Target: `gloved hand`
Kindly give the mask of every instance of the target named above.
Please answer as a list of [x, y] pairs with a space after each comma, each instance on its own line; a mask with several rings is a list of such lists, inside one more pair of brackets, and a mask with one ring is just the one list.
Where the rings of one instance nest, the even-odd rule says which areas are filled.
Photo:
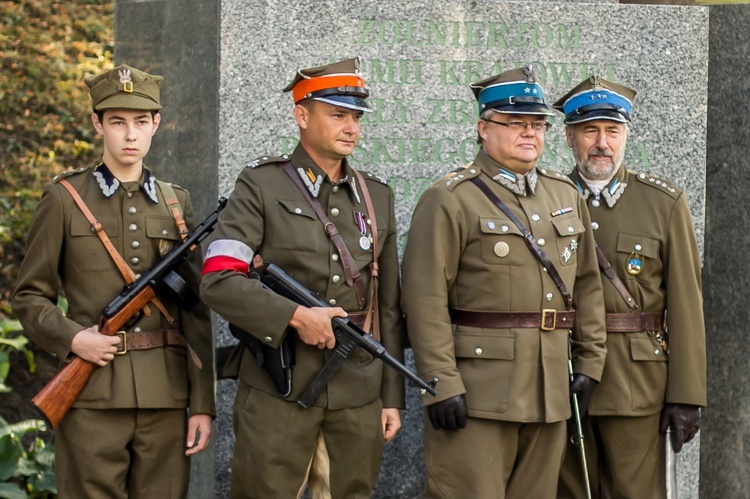
[[431, 424], [436, 431], [442, 429], [453, 431], [466, 427], [467, 423], [468, 410], [466, 404], [465, 395], [461, 394], [439, 402], [428, 407], [428, 413]]
[[671, 425], [671, 442], [675, 453], [679, 453], [683, 445], [693, 439], [699, 429], [700, 424], [700, 408], [696, 406], [683, 404], [666, 404], [662, 411], [660, 425], [660, 432], [664, 433]]
[[573, 376], [573, 380], [570, 385], [570, 395], [577, 394], [580, 417], [583, 418], [587, 412], [588, 408], [594, 389], [598, 382], [584, 374], [576, 373]]

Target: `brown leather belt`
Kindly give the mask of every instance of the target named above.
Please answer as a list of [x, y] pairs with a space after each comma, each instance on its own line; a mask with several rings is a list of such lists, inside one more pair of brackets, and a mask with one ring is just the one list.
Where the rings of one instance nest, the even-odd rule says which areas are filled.
[[615, 333], [622, 332], [658, 331], [662, 329], [663, 323], [663, 314], [659, 312], [633, 312], [629, 313], [606, 313], [606, 331]]
[[117, 355], [122, 355], [132, 350], [143, 350], [163, 347], [168, 346], [177, 346], [187, 348], [187, 343], [184, 337], [178, 329], [172, 328], [152, 331], [142, 331], [138, 332], [132, 331], [126, 333], [122, 332], [116, 333], [124, 339], [118, 347]]
[[363, 328], [366, 318], [367, 314], [367, 310], [362, 311], [354, 312], [348, 312], [347, 318], [355, 325], [360, 328]]
[[545, 309], [541, 312], [486, 312], [450, 309], [450, 316], [453, 323], [464, 326], [496, 329], [513, 328], [537, 328], [547, 331], [573, 327], [575, 316], [575, 311], [559, 311], [552, 309]]

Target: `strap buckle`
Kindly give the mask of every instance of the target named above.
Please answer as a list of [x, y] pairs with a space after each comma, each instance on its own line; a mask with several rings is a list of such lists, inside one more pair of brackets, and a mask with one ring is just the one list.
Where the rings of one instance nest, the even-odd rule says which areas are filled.
[[128, 352], [126, 331], [118, 331], [114, 334], [122, 337], [121, 343], [114, 355], [123, 355], [127, 353]]
[[[553, 309], [543, 309], [541, 318], [541, 322], [540, 326], [541, 330], [546, 331], [551, 331], [556, 329], [556, 319], [557, 310]], [[547, 325], [550, 321], [547, 317], [551, 317], [551, 325]]]

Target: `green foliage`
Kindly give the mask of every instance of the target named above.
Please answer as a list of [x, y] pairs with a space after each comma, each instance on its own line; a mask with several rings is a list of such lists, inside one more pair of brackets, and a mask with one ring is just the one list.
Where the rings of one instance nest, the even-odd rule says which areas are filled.
[[36, 369], [33, 352], [28, 347], [28, 338], [22, 334], [22, 327], [19, 321], [5, 318], [0, 313], [0, 394], [12, 391], [5, 383], [9, 373], [11, 364], [10, 357], [11, 353], [15, 351], [23, 353], [26, 359], [29, 369], [33, 373]]
[[9, 424], [4, 418], [0, 417], [0, 498], [11, 499], [24, 499], [28, 498], [43, 499], [56, 497], [57, 492], [54, 479], [54, 453], [53, 444], [47, 444], [37, 436], [28, 448], [24, 447], [22, 439], [25, 435], [46, 430], [45, 421], [37, 420], [28, 420], [13, 424]]
[[84, 77], [113, 67], [114, 2], [102, 0], [69, 1], [39, 0], [0, 1], [0, 93], [0, 177], [0, 309], [5, 308], [23, 251], [23, 243], [44, 183], [62, 170], [92, 163], [96, 160], [95, 133], [89, 119], [91, 109]]

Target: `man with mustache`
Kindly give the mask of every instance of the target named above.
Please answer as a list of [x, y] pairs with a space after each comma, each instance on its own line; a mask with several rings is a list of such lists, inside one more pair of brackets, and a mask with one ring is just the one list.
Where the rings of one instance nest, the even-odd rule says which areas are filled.
[[[436, 181], [421, 197], [414, 213], [403, 263], [403, 304], [418, 372], [425, 380], [435, 376], [440, 379], [438, 397], [425, 397], [426, 496], [456, 498], [554, 498], [566, 440], [565, 422], [570, 416], [569, 389], [579, 395], [584, 406], [603, 368], [605, 354], [603, 301], [590, 221], [584, 201], [566, 176], [537, 166], [552, 113], [534, 71], [528, 66], [498, 74], [471, 86], [480, 106], [477, 127], [481, 148], [473, 162]], [[568, 358], [572, 349], [575, 382], [569, 387]]]
[[[699, 431], [700, 407], [706, 406], [706, 355], [701, 293], [700, 257], [685, 193], [673, 184], [644, 173], [632, 172], [622, 165], [635, 90], [593, 75], [579, 84], [552, 106], [565, 114], [567, 142], [575, 157], [576, 167], [570, 176], [589, 206], [594, 234], [604, 257], [600, 259], [607, 317], [607, 359], [600, 384], [595, 389], [584, 424], [586, 454], [594, 498], [631, 497], [665, 498], [665, 431], [671, 426], [673, 448], [676, 453]], [[569, 442], [560, 480], [558, 498], [585, 498], [577, 449]]]

